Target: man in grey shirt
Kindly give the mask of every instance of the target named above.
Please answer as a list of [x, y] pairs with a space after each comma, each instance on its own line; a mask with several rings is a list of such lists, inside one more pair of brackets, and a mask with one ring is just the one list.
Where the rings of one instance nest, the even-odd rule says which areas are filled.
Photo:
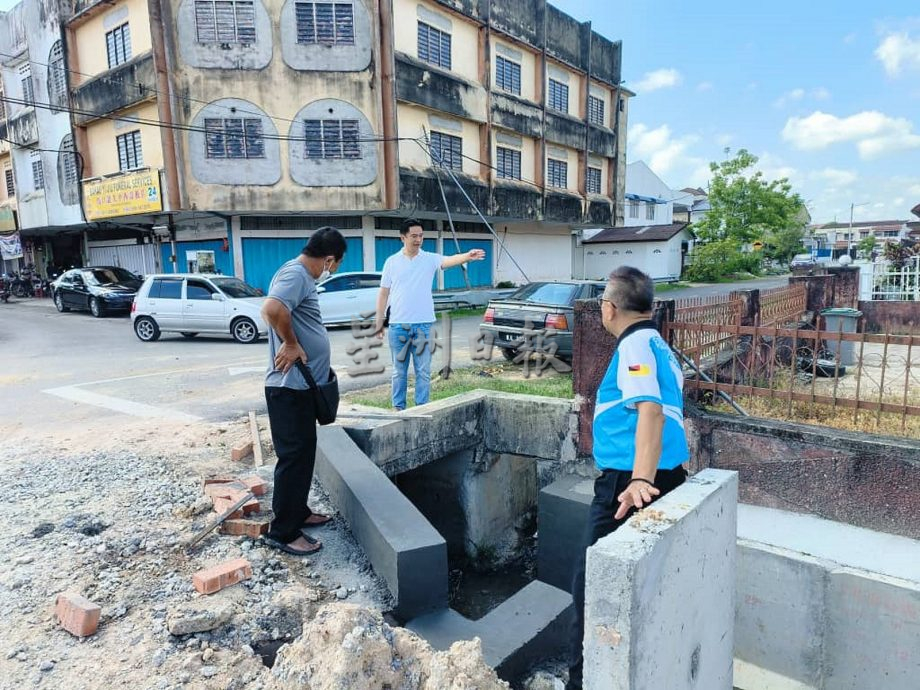
[[337, 270], [346, 251], [346, 242], [339, 231], [328, 226], [315, 231], [298, 257], [284, 264], [274, 276], [261, 313], [269, 327], [269, 347], [270, 359], [265, 384], [265, 393], [273, 443], [277, 458], [274, 476], [272, 508], [274, 515], [266, 540], [271, 545], [293, 555], [305, 555], [319, 551], [321, 543], [303, 532], [303, 528], [325, 524], [331, 518], [311, 511], [307, 504], [314, 468], [317, 436], [314, 399], [308, 384], [296, 365], [298, 361], [305, 363], [317, 384], [327, 382], [330, 369], [330, 345], [320, 311], [315, 281]]

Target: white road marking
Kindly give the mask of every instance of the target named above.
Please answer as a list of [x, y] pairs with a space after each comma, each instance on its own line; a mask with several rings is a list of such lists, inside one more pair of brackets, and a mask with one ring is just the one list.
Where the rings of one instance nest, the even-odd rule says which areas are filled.
[[81, 389], [76, 386], [67, 386], [51, 389], [47, 389], [42, 392], [69, 400], [104, 408], [130, 415], [145, 418], [158, 418], [183, 422], [194, 422], [201, 421], [201, 417], [181, 412], [126, 400], [121, 398], [94, 393]]

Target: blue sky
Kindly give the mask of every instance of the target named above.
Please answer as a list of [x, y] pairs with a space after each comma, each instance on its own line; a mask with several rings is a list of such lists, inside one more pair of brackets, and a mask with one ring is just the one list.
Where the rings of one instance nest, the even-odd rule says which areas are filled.
[[773, 179], [785, 175], [808, 203], [814, 222], [848, 221], [852, 202], [855, 220], [914, 219], [909, 209], [920, 202], [920, 2], [899, 0], [870, 3], [848, 0], [775, 0], [769, 3], [727, 1], [625, 0], [553, 0], [553, 4], [582, 21], [590, 20], [596, 32], [623, 43], [623, 80], [638, 96], [630, 103], [627, 160], [644, 160], [670, 187], [706, 186], [709, 162], [724, 159], [724, 147], [745, 148], [759, 157], [762, 171]]

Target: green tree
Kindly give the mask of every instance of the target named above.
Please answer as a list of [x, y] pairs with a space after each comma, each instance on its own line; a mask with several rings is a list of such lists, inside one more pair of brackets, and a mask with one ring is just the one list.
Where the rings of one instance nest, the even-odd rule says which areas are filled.
[[731, 239], [743, 243], [748, 243], [800, 224], [798, 217], [803, 206], [802, 198], [793, 192], [788, 179], [767, 181], [761, 172], [752, 170], [759, 159], [742, 148], [734, 157], [720, 163], [710, 163], [712, 175], [709, 191], [709, 203], [711, 208], [704, 219], [693, 225], [692, 229], [703, 243], [723, 239]]
[[797, 254], [804, 250], [803, 239], [805, 230], [803, 226], [797, 225], [771, 232], [765, 240], [764, 253], [767, 258], [786, 264]]
[[870, 234], [857, 243], [857, 250], [860, 256], [867, 258], [871, 258], [877, 244], [877, 240], [874, 234]]

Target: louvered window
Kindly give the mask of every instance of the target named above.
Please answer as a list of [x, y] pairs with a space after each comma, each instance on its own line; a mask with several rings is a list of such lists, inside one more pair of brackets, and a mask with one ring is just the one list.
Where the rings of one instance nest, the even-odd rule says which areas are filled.
[[548, 186], [563, 189], [567, 187], [567, 162], [552, 159], [548, 159]]
[[6, 113], [6, 103], [5, 98], [2, 92], [0, 92], [0, 120], [5, 120], [7, 116]]
[[195, 0], [195, 16], [198, 43], [233, 43], [248, 44], [255, 43], [256, 39], [254, 2], [247, 0]]
[[108, 60], [108, 66], [110, 69], [126, 62], [131, 58], [131, 42], [129, 24], [125, 23], [106, 33], [106, 44]]
[[295, 11], [297, 30], [297, 44], [325, 44], [334, 45], [339, 44], [350, 45], [354, 44], [354, 12], [353, 5], [349, 3], [332, 3], [296, 2]]
[[497, 147], [496, 154], [497, 152], [497, 169], [499, 178], [521, 180], [521, 152], [517, 150], [501, 147]]
[[31, 164], [33, 176], [33, 184], [34, 190], [44, 190], [44, 178], [42, 162], [38, 154], [33, 154]]
[[63, 178], [65, 186], [77, 185], [78, 177], [78, 170], [76, 162], [76, 157], [72, 135], [66, 135], [62, 141], [59, 154], [60, 158], [60, 165], [63, 172]]
[[50, 51], [48, 63], [48, 85], [50, 105], [54, 111], [66, 108], [68, 103], [66, 80], [66, 72], [63, 53], [62, 42], [57, 40]]
[[600, 168], [588, 167], [587, 172], [586, 185], [587, 193], [594, 194], [601, 194], [602, 176], [602, 172]]
[[213, 118], [205, 118], [206, 157], [212, 159], [249, 159], [265, 157], [265, 147], [262, 120], [257, 118], [229, 118], [225, 119]]
[[521, 65], [501, 56], [496, 56], [496, 87], [501, 90], [517, 95], [521, 95]]
[[6, 168], [4, 172], [5, 176], [6, 189], [8, 197], [12, 197], [15, 196], [15, 187], [14, 176], [12, 168]]
[[329, 120], [310, 119], [304, 121], [305, 149], [305, 158], [310, 159], [358, 159], [362, 157], [359, 142], [359, 126], [357, 120]]
[[432, 132], [430, 138], [434, 161], [436, 165], [442, 162], [445, 167], [457, 170], [462, 170], [462, 138], [438, 132]]
[[419, 59], [446, 69], [451, 69], [451, 35], [420, 21], [418, 25], [418, 55]]
[[605, 126], [605, 104], [603, 99], [588, 95], [588, 119], [589, 123], [602, 126]]
[[553, 79], [549, 79], [549, 90], [548, 106], [553, 109], [562, 112], [568, 113], [568, 105], [569, 89], [567, 85]]
[[26, 106], [34, 104], [34, 93], [32, 77], [33, 76], [29, 75], [21, 79], [23, 94], [23, 101]]
[[119, 160], [119, 167], [120, 171], [128, 171], [142, 167], [144, 166], [142, 149], [141, 134], [139, 129], [116, 137]]

